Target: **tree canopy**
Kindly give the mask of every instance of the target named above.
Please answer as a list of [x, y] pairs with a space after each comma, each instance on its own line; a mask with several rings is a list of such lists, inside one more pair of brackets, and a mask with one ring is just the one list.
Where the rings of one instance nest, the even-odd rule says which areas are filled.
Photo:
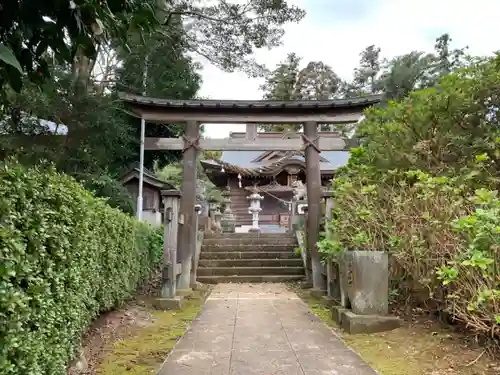
[[444, 34], [436, 39], [434, 52], [430, 53], [419, 51], [411, 51], [405, 54], [388, 59], [381, 58], [381, 49], [373, 45], [369, 46], [361, 52], [359, 66], [354, 69], [352, 82], [344, 82], [342, 93], [348, 97], [358, 96], [381, 93], [388, 99], [400, 99], [406, 96], [413, 90], [435, 86], [441, 77], [451, 73], [466, 65], [466, 48], [455, 48], [451, 47], [452, 40], [449, 34]]
[[[243, 3], [233, 4], [221, 0], [206, 5], [194, 0], [183, 0], [168, 2], [164, 0], [126, 1], [109, 0], [99, 1], [87, 0], [55, 1], [13, 0], [2, 6], [2, 16], [0, 22], [0, 87], [7, 83], [18, 92], [21, 88], [23, 75], [27, 74], [32, 81], [39, 82], [50, 75], [48, 61], [54, 57], [60, 62], [74, 63], [78, 58], [86, 60], [86, 74], [90, 74], [101, 45], [113, 39], [128, 51], [131, 47], [128, 43], [131, 34], [161, 33], [164, 39], [175, 38], [181, 33], [185, 50], [197, 53], [226, 71], [241, 69], [253, 75], [262, 74], [262, 67], [250, 57], [256, 48], [271, 48], [279, 45], [283, 32], [282, 26], [286, 23], [300, 21], [305, 15], [304, 11], [283, 1], [267, 0], [248, 0]], [[183, 27], [179, 28], [179, 22], [183, 22]]]
[[[2, 7], [0, 22], [0, 105], [2, 139], [2, 157], [14, 155], [26, 163], [34, 164], [44, 160], [54, 163], [59, 169], [76, 177], [90, 186], [103, 192], [118, 192], [114, 185], [122, 172], [138, 158], [140, 121], [126, 114], [117, 96], [118, 90], [179, 99], [195, 98], [201, 84], [200, 65], [193, 60], [193, 52], [226, 71], [242, 70], [251, 75], [263, 74], [263, 67], [251, 58], [255, 49], [276, 47], [280, 44], [284, 24], [298, 21], [305, 15], [302, 10], [283, 1], [267, 0], [250, 0], [233, 4], [220, 0], [209, 3], [192, 0], [103, 1], [77, 0], [58, 2], [11, 1]], [[184, 126], [174, 124], [146, 124], [146, 136], [167, 137], [183, 135]], [[179, 152], [146, 152], [145, 165], [151, 169], [156, 162], [163, 165], [180, 160]], [[67, 128], [66, 136], [51, 144], [39, 144], [34, 134], [53, 134], [47, 126]]]

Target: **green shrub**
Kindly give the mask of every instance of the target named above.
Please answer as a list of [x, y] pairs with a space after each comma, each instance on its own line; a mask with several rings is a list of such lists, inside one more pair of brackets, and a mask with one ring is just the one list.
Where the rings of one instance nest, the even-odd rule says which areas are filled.
[[398, 288], [391, 295], [425, 304], [429, 310], [448, 312], [478, 335], [500, 338], [500, 274], [498, 261], [500, 257], [500, 202], [495, 192], [500, 188], [500, 145], [499, 108], [500, 56], [486, 61], [481, 61], [456, 74], [445, 77], [436, 88], [418, 91], [401, 101], [389, 103], [387, 107], [369, 109], [358, 133], [364, 146], [353, 150], [348, 165], [337, 172], [332, 188], [335, 202], [330, 230], [332, 236], [318, 244], [324, 256], [332, 258], [343, 250], [385, 250], [390, 252], [394, 286]]
[[125, 301], [158, 263], [162, 256], [161, 238], [156, 230], [107, 205], [104, 200], [96, 198], [72, 178], [52, 170], [27, 169], [13, 162], [0, 165], [0, 373], [17, 375], [32, 374], [65, 374], [66, 366], [78, 347], [82, 335], [90, 323], [99, 313], [113, 308]]

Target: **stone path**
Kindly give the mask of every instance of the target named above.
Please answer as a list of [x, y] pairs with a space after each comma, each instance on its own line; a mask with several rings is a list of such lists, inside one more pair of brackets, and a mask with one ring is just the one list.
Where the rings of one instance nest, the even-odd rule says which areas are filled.
[[160, 370], [159, 375], [318, 375], [376, 375], [374, 371], [353, 352], [347, 348], [335, 334], [308, 310], [307, 306], [292, 292], [288, 291], [284, 284], [218, 284], [208, 299], [202, 312], [176, 346]]

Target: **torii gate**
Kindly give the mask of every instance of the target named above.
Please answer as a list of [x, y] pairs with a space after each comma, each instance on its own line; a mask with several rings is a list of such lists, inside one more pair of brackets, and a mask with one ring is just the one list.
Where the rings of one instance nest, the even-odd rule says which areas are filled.
[[[178, 256], [184, 267], [191, 264], [191, 258], [195, 255], [196, 239], [195, 217], [197, 157], [200, 150], [225, 151], [229, 150], [242, 151], [289, 151], [305, 149], [306, 163], [306, 179], [308, 208], [307, 237], [307, 247], [311, 257], [313, 288], [325, 290], [324, 281], [321, 274], [321, 264], [316, 244], [318, 240], [321, 216], [321, 185], [319, 155], [321, 151], [336, 151], [346, 149], [346, 141], [340, 138], [322, 138], [318, 136], [317, 128], [320, 123], [335, 124], [357, 123], [365, 108], [379, 102], [381, 98], [379, 95], [348, 99], [299, 101], [276, 101], [208, 100], [170, 100], [120, 93], [120, 98], [128, 105], [131, 115], [149, 122], [163, 123], [186, 122], [185, 136], [177, 138], [144, 138], [144, 150], [181, 150], [183, 154], [183, 176], [180, 212], [184, 218], [184, 225], [180, 226], [178, 244]], [[299, 139], [255, 139], [256, 131], [247, 135], [247, 139], [200, 139], [199, 125], [203, 123], [224, 123], [279, 124], [302, 123], [305, 130]], [[179, 289], [189, 289], [190, 275], [180, 275]]]

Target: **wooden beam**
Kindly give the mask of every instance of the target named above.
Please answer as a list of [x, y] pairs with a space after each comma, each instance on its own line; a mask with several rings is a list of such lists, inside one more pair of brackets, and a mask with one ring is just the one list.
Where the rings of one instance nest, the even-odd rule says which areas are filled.
[[[238, 151], [291, 151], [303, 149], [303, 142], [301, 138], [293, 139], [267, 139], [263, 138], [256, 141], [251, 141], [246, 139], [230, 138], [224, 139], [200, 139], [199, 144], [202, 150], [221, 151], [233, 150]], [[157, 138], [147, 137], [145, 140], [145, 150], [184, 150], [184, 138]], [[319, 138], [319, 149], [322, 151], [335, 151], [344, 150], [346, 143], [342, 138], [325, 138]]]
[[195, 121], [202, 123], [264, 123], [268, 124], [299, 123], [304, 123], [310, 121], [314, 121], [318, 123], [338, 124], [355, 123], [359, 121], [363, 113], [363, 109], [357, 108], [349, 110], [335, 111], [335, 113], [332, 109], [331, 113], [287, 113], [271, 114], [267, 112], [253, 113], [210, 113], [201, 111], [197, 112], [190, 110], [171, 112], [162, 111], [161, 108], [145, 108], [132, 106], [130, 113], [135, 117], [144, 118], [146, 121], [163, 123]]

